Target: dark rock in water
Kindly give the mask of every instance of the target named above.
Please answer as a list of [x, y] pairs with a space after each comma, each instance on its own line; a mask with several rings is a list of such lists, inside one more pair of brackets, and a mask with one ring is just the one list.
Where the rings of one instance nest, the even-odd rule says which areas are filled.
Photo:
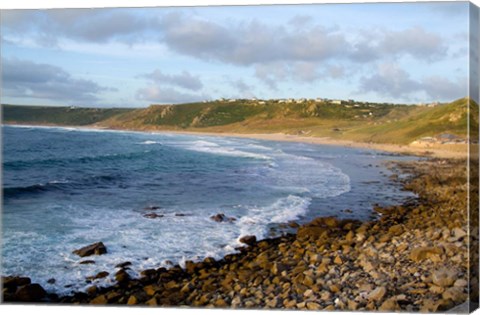
[[2, 280], [3, 288], [17, 288], [18, 286], [27, 285], [31, 283], [31, 279], [27, 277], [10, 276], [8, 277], [2, 277]]
[[52, 284], [54, 284], [56, 281], [56, 279], [52, 278], [50, 279], [49, 280], [48, 278], [47, 283]]
[[180, 217], [186, 216], [186, 214], [180, 213], [175, 213], [175, 216]]
[[143, 217], [152, 219], [164, 217], [164, 215], [155, 213], [146, 213], [148, 214], [144, 214]]
[[25, 302], [37, 302], [43, 299], [46, 295], [46, 291], [38, 284], [34, 283], [35, 284], [28, 284], [23, 286], [19, 288], [15, 294], [15, 300]]
[[73, 254], [75, 254], [81, 257], [89, 256], [94, 255], [101, 255], [107, 253], [107, 250], [105, 246], [102, 242], [98, 242], [96, 243], [95, 243], [73, 251]]
[[147, 210], [153, 211], [151, 210], [158, 210], [162, 208], [158, 206], [148, 206], [142, 209]]
[[92, 280], [104, 278], [108, 276], [109, 274], [108, 272], [104, 271], [97, 273], [96, 275], [92, 277], [88, 277], [87, 279], [92, 279]]
[[239, 239], [240, 242], [246, 244], [250, 246], [253, 246], [256, 242], [256, 236], [254, 235], [246, 235], [248, 236], [244, 236]]
[[209, 218], [216, 222], [222, 222], [226, 220], [226, 218], [224, 214], [223, 213], [219, 213], [219, 214], [214, 215]]
[[91, 260], [87, 260], [79, 262], [79, 264], [95, 264], [95, 261]]
[[124, 283], [131, 279], [130, 278], [129, 274], [123, 269], [121, 269], [115, 274], [115, 278], [118, 283]]
[[236, 221], [236, 218], [232, 217], [228, 217], [224, 215], [226, 214], [220, 213], [215, 215], [214, 215], [210, 217], [213, 221], [218, 222], [231, 222]]
[[298, 228], [300, 225], [297, 223], [293, 221], [292, 221], [288, 223], [288, 226], [292, 228]]
[[115, 268], [125, 268], [125, 267], [133, 265], [132, 264], [132, 263], [128, 261], [121, 263], [116, 265]]

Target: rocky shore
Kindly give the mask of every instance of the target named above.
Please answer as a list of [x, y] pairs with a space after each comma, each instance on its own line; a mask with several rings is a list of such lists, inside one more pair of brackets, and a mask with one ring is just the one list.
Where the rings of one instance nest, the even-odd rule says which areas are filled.
[[[169, 269], [164, 268], [144, 270], [139, 279], [132, 279], [127, 272], [129, 265], [128, 261], [105, 272], [114, 273], [117, 283], [110, 287], [96, 287], [93, 280], [87, 291], [61, 297], [44, 291], [39, 285], [31, 284], [29, 278], [11, 277], [2, 278], [4, 302], [35, 302], [81, 304], [118, 304], [160, 306], [183, 306], [229, 308], [274, 308], [320, 310], [436, 312], [444, 311], [467, 301], [469, 289], [468, 270], [469, 266], [467, 217], [467, 177], [465, 160], [430, 159], [425, 161], [395, 163], [391, 166], [397, 173], [409, 175], [395, 177], [408, 189], [418, 194], [418, 198], [403, 205], [374, 209], [379, 215], [377, 220], [365, 222], [332, 218], [316, 218], [309, 223], [298, 227], [297, 233], [266, 240], [252, 241], [237, 254], [228, 255], [219, 261], [209, 258], [197, 263], [187, 261], [185, 267], [175, 266]], [[478, 293], [478, 287], [473, 287], [472, 292]]]

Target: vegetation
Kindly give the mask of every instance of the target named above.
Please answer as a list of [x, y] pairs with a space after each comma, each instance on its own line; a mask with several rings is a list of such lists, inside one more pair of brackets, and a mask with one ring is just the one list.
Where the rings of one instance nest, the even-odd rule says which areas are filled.
[[265, 101], [249, 100], [238, 100], [232, 101], [222, 100], [203, 103], [195, 103], [176, 105], [155, 105], [141, 109], [112, 109], [57, 107], [40, 107], [3, 105], [4, 123], [39, 124], [70, 125], [93, 125], [117, 129], [154, 130], [178, 130], [212, 132], [247, 133], [282, 133], [307, 136], [317, 136], [366, 142], [406, 144], [424, 137], [434, 137], [446, 133], [451, 134], [463, 139], [467, 138], [468, 106], [470, 106], [470, 128], [472, 137], [478, 138], [478, 104], [465, 98], [454, 102], [433, 107], [422, 106], [348, 102], [344, 104], [332, 104], [326, 101], [307, 100], [287, 103], [276, 100]]

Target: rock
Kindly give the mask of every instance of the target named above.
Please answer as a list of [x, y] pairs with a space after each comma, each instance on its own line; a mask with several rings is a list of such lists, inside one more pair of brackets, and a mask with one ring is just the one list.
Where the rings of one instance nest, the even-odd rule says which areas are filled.
[[451, 300], [455, 302], [465, 302], [467, 298], [467, 294], [464, 293], [462, 288], [456, 287], [453, 287], [446, 289], [444, 293], [442, 294], [442, 298], [446, 300]]
[[97, 294], [98, 292], [98, 287], [96, 286], [91, 286], [86, 289], [86, 293], [91, 296], [93, 296]]
[[85, 261], [80, 261], [79, 264], [93, 264], [97, 263], [93, 260], [83, 260]]
[[27, 277], [23, 277], [11, 276], [9, 277], [2, 277], [2, 282], [3, 288], [16, 288], [19, 286], [27, 285], [31, 283], [31, 279]]
[[341, 265], [343, 262], [340, 256], [336, 256], [334, 260], [334, 263], [338, 265]]
[[130, 278], [129, 274], [123, 269], [121, 269], [115, 274], [115, 278], [118, 283], [124, 283], [131, 279]]
[[413, 249], [410, 253], [409, 258], [415, 262], [420, 262], [426, 259], [428, 259], [435, 255], [439, 255], [443, 254], [443, 249], [439, 247], [418, 247]]
[[465, 237], [466, 235], [467, 237], [467, 233], [463, 230], [460, 228], [454, 228], [453, 231], [452, 230], [454, 236], [456, 240], [458, 240]]
[[432, 274], [432, 282], [436, 285], [440, 286], [441, 287], [448, 287], [452, 285], [453, 285], [456, 280], [457, 273], [455, 271], [447, 269], [439, 269], [441, 270], [434, 271]]
[[175, 216], [179, 217], [183, 217], [187, 215], [186, 214], [180, 213], [175, 213]]
[[15, 294], [15, 300], [23, 302], [37, 302], [42, 300], [46, 295], [46, 291], [39, 284], [35, 283], [31, 284], [27, 284], [23, 286], [20, 287]]
[[107, 277], [109, 274], [109, 272], [103, 271], [101, 272], [99, 272], [96, 276], [95, 274], [94, 279], [99, 279]]
[[47, 280], [47, 283], [52, 284], [53, 284], [57, 281], [55, 280], [57, 279], [51, 278]]
[[318, 303], [312, 302], [307, 302], [306, 305], [307, 309], [310, 310], [320, 310], [321, 308], [321, 307]]
[[153, 219], [157, 218], [161, 218], [165, 216], [163, 214], [159, 214], [155, 213], [151, 212], [153, 213], [148, 213], [143, 215], [143, 217]]
[[218, 298], [214, 303], [215, 307], [224, 308], [228, 306], [227, 302], [223, 299], [222, 298]]
[[145, 302], [146, 305], [151, 306], [158, 306], [159, 304], [158, 305], [158, 300], [156, 296], [153, 297]]
[[107, 250], [105, 246], [102, 242], [99, 242], [92, 244], [79, 249], [73, 251], [73, 254], [75, 254], [81, 257], [89, 256], [94, 255], [101, 255], [107, 253]]
[[402, 310], [394, 297], [388, 299], [384, 302], [382, 304], [379, 308], [378, 310], [382, 312], [389, 312]]
[[107, 297], [106, 299], [105, 295], [99, 295], [90, 301], [90, 304], [100, 305], [107, 304], [108, 302]]
[[390, 227], [388, 231], [389, 234], [394, 236], [398, 236], [402, 234], [404, 230], [403, 226], [401, 224], [397, 224]]
[[244, 236], [239, 239], [240, 242], [246, 244], [250, 246], [253, 246], [256, 242], [256, 236], [254, 235], [246, 235], [248, 236]]
[[132, 265], [132, 263], [128, 261], [122, 263], [120, 263], [115, 266], [115, 268], [124, 268]]
[[382, 300], [385, 295], [387, 291], [385, 287], [378, 287], [372, 291], [368, 294], [367, 299], [371, 301], [376, 301], [378, 302]]
[[469, 283], [465, 280], [463, 279], [459, 279], [455, 281], [454, 284], [455, 287], [466, 287], [468, 284]]
[[136, 296], [135, 295], [131, 295], [128, 300], [127, 303], [127, 305], [133, 305], [138, 304], [138, 300]]
[[288, 222], [288, 226], [291, 228], [298, 228], [300, 225], [297, 223], [293, 221], [289, 221], [291, 222]]

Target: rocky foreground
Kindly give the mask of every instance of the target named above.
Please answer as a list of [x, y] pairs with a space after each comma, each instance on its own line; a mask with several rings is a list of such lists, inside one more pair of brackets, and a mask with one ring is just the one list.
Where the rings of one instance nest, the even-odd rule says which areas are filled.
[[[103, 288], [92, 285], [86, 292], [62, 297], [47, 293], [39, 286], [31, 283], [29, 278], [9, 277], [3, 278], [3, 296], [6, 301], [88, 304], [118, 304], [164, 306], [184, 306], [230, 308], [282, 308], [291, 309], [368, 311], [372, 310], [389, 311], [427, 312], [444, 311], [468, 300], [469, 287], [468, 270], [467, 207], [466, 160], [434, 160], [403, 163], [392, 166], [396, 171], [412, 175], [403, 180], [404, 187], [417, 193], [419, 199], [400, 206], [374, 209], [381, 215], [377, 221], [364, 222], [331, 218], [318, 218], [298, 228], [297, 233], [257, 242], [252, 239], [240, 254], [229, 255], [220, 261], [209, 258], [197, 263], [187, 262], [184, 269], [176, 266], [168, 270], [164, 268], [144, 270], [140, 279], [131, 279], [127, 272], [128, 262], [117, 266], [116, 275], [117, 285]], [[472, 289], [478, 294], [478, 286]]]

